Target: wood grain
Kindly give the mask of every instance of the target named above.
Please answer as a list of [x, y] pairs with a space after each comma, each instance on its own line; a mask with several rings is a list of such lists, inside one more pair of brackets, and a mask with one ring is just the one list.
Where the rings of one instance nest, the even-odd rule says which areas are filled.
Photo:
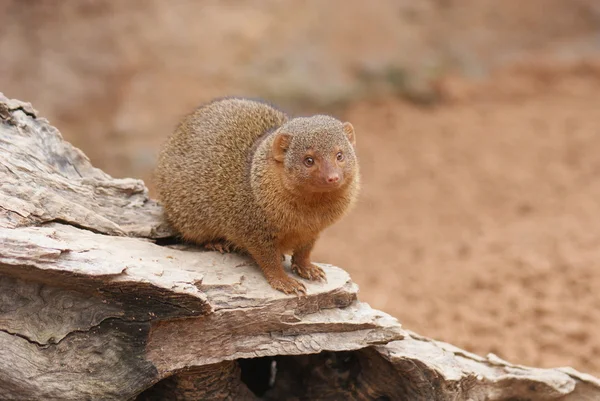
[[[28, 104], [0, 96], [0, 362], [0, 400], [224, 400], [339, 400], [600, 400], [600, 380], [569, 368], [538, 369], [512, 365], [491, 355], [484, 358], [404, 330], [396, 319], [357, 300], [358, 288], [342, 268], [321, 264], [327, 275], [327, 283], [306, 282], [308, 294], [302, 298], [273, 291], [254, 262], [245, 256], [204, 251], [178, 242], [163, 218], [161, 207], [150, 198], [142, 181], [131, 179], [115, 179], [93, 167], [83, 153], [64, 141], [59, 133]], [[289, 257], [284, 264], [290, 274]]]

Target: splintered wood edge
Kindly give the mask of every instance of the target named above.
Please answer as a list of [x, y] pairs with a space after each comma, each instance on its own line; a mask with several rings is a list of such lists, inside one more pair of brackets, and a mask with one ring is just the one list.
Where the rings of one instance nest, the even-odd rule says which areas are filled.
[[[411, 376], [417, 380], [422, 374], [415, 374], [414, 369], [421, 372], [427, 371], [441, 377], [448, 388], [462, 389], [462, 397], [477, 399], [476, 394], [501, 394], [504, 399], [556, 399], [563, 396], [565, 400], [593, 400], [600, 396], [600, 380], [590, 375], [581, 373], [570, 367], [542, 369], [512, 364], [502, 360], [493, 354], [483, 357], [468, 352], [449, 344], [424, 337], [406, 330], [402, 341], [393, 341], [374, 348], [397, 369], [401, 376]], [[403, 371], [408, 365], [410, 372]]]
[[267, 356], [312, 354], [324, 351], [351, 351], [404, 338], [404, 332], [396, 319], [382, 312], [370, 308], [367, 304], [356, 301], [348, 307], [339, 309], [324, 309], [302, 316], [295, 315], [293, 310], [287, 310], [284, 314], [273, 313], [261, 307], [242, 308], [231, 310], [222, 310], [203, 318], [158, 322], [152, 326], [147, 347], [148, 357], [161, 373], [193, 366], [213, 364], [223, 361]]
[[143, 181], [129, 178], [116, 179], [94, 167], [83, 152], [62, 139], [61, 133], [44, 119], [37, 117], [37, 113], [30, 104], [8, 99], [0, 92], [0, 181], [2, 185], [0, 193], [0, 227], [13, 228], [53, 222], [62, 222], [103, 234], [155, 238], [164, 238], [174, 235], [162, 215], [162, 210], [156, 201], [150, 199]]
[[[306, 296], [286, 295], [269, 287], [260, 269], [249, 259], [238, 255], [175, 249], [157, 245], [147, 240], [103, 235], [57, 223], [40, 227], [25, 227], [12, 229], [0, 228], [0, 272], [23, 279], [35, 277], [51, 286], [67, 287], [93, 294], [101, 298], [110, 295], [126, 301], [117, 304], [137, 304], [145, 315], [135, 315], [128, 320], [143, 321], [212, 315], [211, 321], [222, 319], [225, 312], [230, 320], [237, 310], [242, 312], [237, 323], [248, 325], [255, 319], [269, 320], [269, 325], [262, 328], [264, 332], [276, 331], [290, 322], [312, 322], [312, 315], [323, 310], [337, 310], [338, 316], [345, 316], [346, 321], [338, 319], [333, 327], [351, 331], [358, 323], [365, 323], [365, 318], [354, 314], [367, 310], [361, 307], [351, 313], [342, 311], [356, 302], [358, 289], [344, 270], [328, 265], [321, 265], [327, 274], [327, 282], [306, 282], [308, 292]], [[48, 327], [38, 328], [46, 333], [44, 338], [32, 333], [14, 331], [44, 345], [50, 338], [57, 342], [69, 332], [58, 334], [48, 332]], [[158, 301], [173, 307], [162, 312], [152, 309], [150, 301]], [[126, 313], [113, 311], [105, 316], [127, 319]], [[173, 320], [175, 326], [184, 325], [185, 319]], [[364, 316], [381, 320], [378, 313]], [[82, 330], [81, 321], [77, 321], [77, 330]], [[89, 327], [99, 324], [90, 320]], [[324, 323], [316, 319], [315, 325]]]
[[[307, 298], [284, 294], [271, 288], [258, 267], [249, 258], [234, 254], [220, 254], [216, 252], [190, 252], [157, 245], [153, 242], [134, 238], [107, 236], [61, 224], [52, 224], [41, 227], [26, 227], [11, 229], [0, 228], [0, 260], [8, 273], [15, 273], [24, 266], [55, 274], [62, 279], [70, 276], [81, 279], [97, 279], [109, 286], [124, 283], [144, 283], [169, 292], [183, 294], [200, 299], [212, 301], [218, 309], [270, 304], [274, 301], [286, 301], [305, 298], [310, 300], [312, 296], [339, 295], [342, 303], [336, 306], [346, 306], [356, 299], [357, 287], [344, 270], [328, 265], [321, 265], [327, 273], [327, 282], [305, 282], [308, 290]], [[316, 306], [328, 305], [325, 299], [317, 299], [325, 303]]]

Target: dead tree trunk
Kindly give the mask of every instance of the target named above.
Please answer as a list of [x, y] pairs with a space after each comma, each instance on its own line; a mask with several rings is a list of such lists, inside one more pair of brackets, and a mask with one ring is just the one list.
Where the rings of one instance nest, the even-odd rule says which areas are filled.
[[132, 179], [115, 179], [92, 166], [84, 154], [72, 146], [28, 104], [5, 98], [0, 92], [0, 400], [222, 400], [342, 399], [353, 400], [600, 400], [600, 380], [571, 369], [535, 369], [512, 365], [491, 356], [483, 358], [404, 330], [395, 319], [357, 300], [357, 287], [344, 270], [325, 265], [327, 284], [307, 283], [307, 297], [288, 296], [271, 289], [251, 260], [240, 256], [205, 252], [191, 246], [176, 243], [157, 203], [149, 198], [143, 182]]

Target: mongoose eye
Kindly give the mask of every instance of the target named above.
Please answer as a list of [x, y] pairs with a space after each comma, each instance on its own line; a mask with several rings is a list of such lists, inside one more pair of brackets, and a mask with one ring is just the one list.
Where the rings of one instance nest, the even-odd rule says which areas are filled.
[[308, 167], [310, 167], [314, 165], [314, 159], [311, 157], [306, 157], [304, 160], [304, 164]]
[[337, 153], [336, 157], [338, 161], [343, 161], [344, 159], [344, 155], [341, 151]]

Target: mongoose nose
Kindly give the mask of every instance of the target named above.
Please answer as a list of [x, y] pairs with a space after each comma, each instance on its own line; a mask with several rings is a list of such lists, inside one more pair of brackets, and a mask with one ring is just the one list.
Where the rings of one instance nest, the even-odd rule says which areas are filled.
[[327, 182], [330, 183], [334, 183], [338, 182], [340, 178], [339, 175], [340, 174], [334, 173], [336, 174], [332, 174], [327, 177]]

